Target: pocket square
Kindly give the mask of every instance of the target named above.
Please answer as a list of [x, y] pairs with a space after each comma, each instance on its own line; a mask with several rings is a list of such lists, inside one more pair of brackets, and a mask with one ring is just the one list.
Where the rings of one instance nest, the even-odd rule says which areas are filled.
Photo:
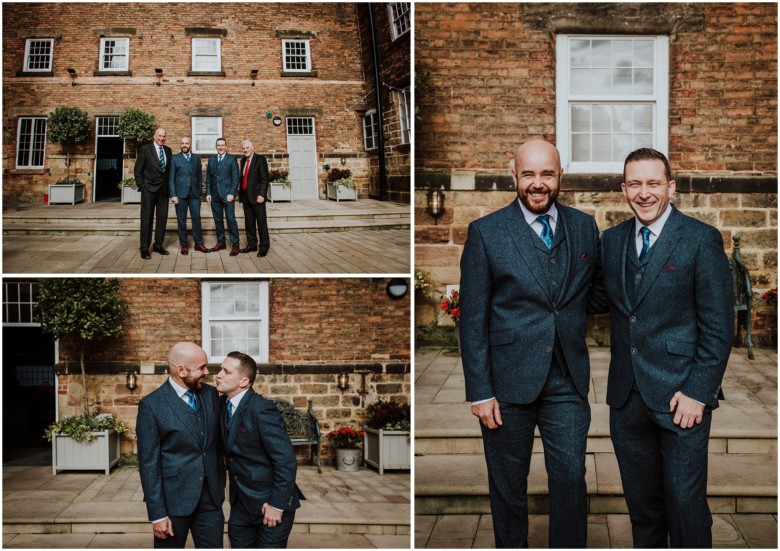
[[585, 259], [589, 257], [588, 253], [582, 253], [579, 257], [581, 259]]
[[668, 271], [673, 271], [676, 269], [674, 265], [668, 264], [663, 267], [663, 270]]
[[242, 432], [247, 432], [247, 430], [243, 427], [239, 427], [239, 431]]

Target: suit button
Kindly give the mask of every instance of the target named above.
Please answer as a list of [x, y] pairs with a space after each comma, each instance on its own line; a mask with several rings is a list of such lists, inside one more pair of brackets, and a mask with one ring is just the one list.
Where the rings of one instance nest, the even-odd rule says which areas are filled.
[[637, 273], [635, 277], [637, 279], [641, 279], [643, 277], [641, 273]]
[[636, 317], [635, 316], [631, 316], [630, 318], [630, 322], [633, 323], [637, 322], [636, 321]]
[[555, 258], [551, 258], [550, 261], [551, 264], [556, 264], [557, 262]]
[[545, 347], [545, 353], [550, 353], [552, 350], [553, 349], [549, 346]]
[[558, 285], [557, 281], [553, 280], [552, 282], [551, 280], [551, 285], [552, 287], [556, 287]]
[[554, 309], [554, 313], [556, 316], [559, 315], [559, 311], [556, 309]]
[[631, 350], [631, 354], [633, 355], [637, 354], [637, 349], [632, 347]]

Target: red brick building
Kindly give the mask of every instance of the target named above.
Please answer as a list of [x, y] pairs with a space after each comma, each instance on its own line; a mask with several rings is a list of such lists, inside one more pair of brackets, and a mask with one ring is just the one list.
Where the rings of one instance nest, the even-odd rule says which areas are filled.
[[[636, 147], [651, 146], [668, 154], [678, 189], [673, 202], [683, 211], [720, 229], [729, 254], [736, 234], [741, 237], [742, 256], [751, 272], [758, 314], [753, 326], [767, 340], [768, 309], [759, 298], [762, 292], [777, 285], [777, 3], [522, 3], [465, 3], [451, 4], [415, 3], [415, 73], [428, 76], [426, 85], [416, 90], [416, 103], [422, 118], [415, 127], [416, 268], [430, 273], [437, 300], [448, 285], [459, 283], [458, 264], [469, 222], [508, 204], [516, 196], [509, 168], [518, 144], [538, 136], [555, 143], [561, 153], [564, 171], [560, 201], [594, 215], [602, 231], [632, 215], [620, 191], [622, 160]], [[445, 190], [445, 211], [436, 223], [426, 210], [426, 194], [434, 187]], [[428, 323], [435, 315], [435, 300], [417, 308], [417, 323]]]
[[[168, 143], [176, 153], [182, 135], [192, 136], [193, 151], [207, 157], [215, 153], [215, 138], [224, 136], [232, 153], [240, 153], [240, 140], [251, 138], [258, 152], [268, 156], [271, 168], [289, 170], [295, 199], [325, 198], [325, 166], [350, 169], [357, 178], [359, 196], [409, 201], [410, 169], [394, 166], [383, 191], [375, 184], [372, 166], [378, 153], [375, 147], [365, 148], [362, 117], [371, 109], [373, 78], [368, 64], [371, 48], [358, 5], [346, 3], [247, 4], [231, 3], [101, 3], [95, 4], [40, 3], [3, 5], [3, 196], [6, 201], [42, 202], [49, 185], [67, 175], [63, 147], [47, 142], [45, 119], [57, 106], [78, 107], [88, 113], [93, 129], [91, 136], [73, 151], [71, 171], [86, 184], [86, 201], [114, 200], [118, 195], [117, 181], [132, 174], [135, 150], [116, 135], [117, 118], [126, 108], [139, 108], [152, 115], [167, 132]], [[409, 77], [409, 32], [395, 41], [391, 63], [400, 67], [390, 83], [403, 89], [403, 66]], [[386, 14], [397, 5], [376, 4], [375, 35], [386, 35], [394, 23]], [[386, 125], [399, 128], [403, 120], [386, 118]], [[390, 139], [386, 146], [395, 148], [397, 143]]]
[[[208, 352], [211, 385], [225, 355], [232, 350], [246, 351], [258, 361], [259, 370], [254, 389], [263, 395], [289, 400], [300, 410], [305, 410], [309, 398], [324, 433], [340, 424], [361, 427], [365, 405], [377, 399], [410, 402], [411, 373], [410, 364], [410, 294], [396, 300], [390, 297], [387, 278], [271, 279], [122, 278], [119, 297], [130, 306], [122, 336], [92, 344], [86, 354], [89, 408], [101, 412], [111, 412], [134, 428], [138, 401], [167, 380], [167, 353], [175, 342], [190, 341], [200, 344]], [[83, 395], [78, 350], [65, 338], [54, 345], [32, 318], [38, 280], [4, 279], [3, 329], [4, 445], [44, 443], [41, 429], [56, 418], [80, 414]], [[138, 388], [132, 391], [126, 387], [127, 373], [138, 373]], [[337, 376], [347, 372], [350, 387], [342, 391], [337, 387]], [[123, 441], [123, 452], [132, 450], [134, 433]], [[364, 375], [366, 395], [359, 395]]]

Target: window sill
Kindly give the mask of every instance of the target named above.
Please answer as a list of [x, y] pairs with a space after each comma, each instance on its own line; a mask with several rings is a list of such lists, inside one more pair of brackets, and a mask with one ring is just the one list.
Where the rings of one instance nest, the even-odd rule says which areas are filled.
[[189, 71], [187, 74], [188, 77], [207, 76], [211, 77], [218, 76], [224, 77], [226, 75], [224, 71]]
[[53, 77], [54, 75], [53, 71], [17, 71], [16, 74], [17, 77]]
[[281, 74], [282, 77], [316, 77], [319, 75], [315, 69], [311, 71], [302, 71], [298, 72], [290, 71], [282, 71]]
[[132, 76], [132, 71], [118, 71], [98, 70], [93, 71], [93, 76]]
[[32, 174], [49, 174], [49, 169], [44, 167], [30, 167], [32, 168], [17, 167], [7, 171], [6, 174], [10, 175], [21, 174], [29, 175]]

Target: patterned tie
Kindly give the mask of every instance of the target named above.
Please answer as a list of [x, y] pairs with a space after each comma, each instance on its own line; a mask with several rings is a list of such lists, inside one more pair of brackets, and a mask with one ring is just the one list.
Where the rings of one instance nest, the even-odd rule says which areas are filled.
[[650, 236], [651, 232], [648, 227], [643, 226], [640, 230], [642, 237], [642, 248], [639, 256], [639, 260], [642, 261], [646, 255], [650, 247]]
[[159, 157], [161, 170], [165, 170], [166, 163], [165, 160], [164, 149], [161, 147], [159, 147]]
[[227, 407], [228, 419], [232, 418], [233, 412], [233, 407], [232, 403], [228, 398], [227, 403]]
[[551, 249], [553, 241], [553, 233], [551, 227], [549, 223], [549, 214], [538, 216], [537, 220], [541, 223], [543, 227], [542, 231], [541, 236], [542, 241], [544, 242], [548, 249]]
[[194, 395], [191, 391], [187, 390], [184, 394], [188, 399], [188, 403], [190, 407], [191, 407], [193, 411], [197, 411], [197, 403]]

